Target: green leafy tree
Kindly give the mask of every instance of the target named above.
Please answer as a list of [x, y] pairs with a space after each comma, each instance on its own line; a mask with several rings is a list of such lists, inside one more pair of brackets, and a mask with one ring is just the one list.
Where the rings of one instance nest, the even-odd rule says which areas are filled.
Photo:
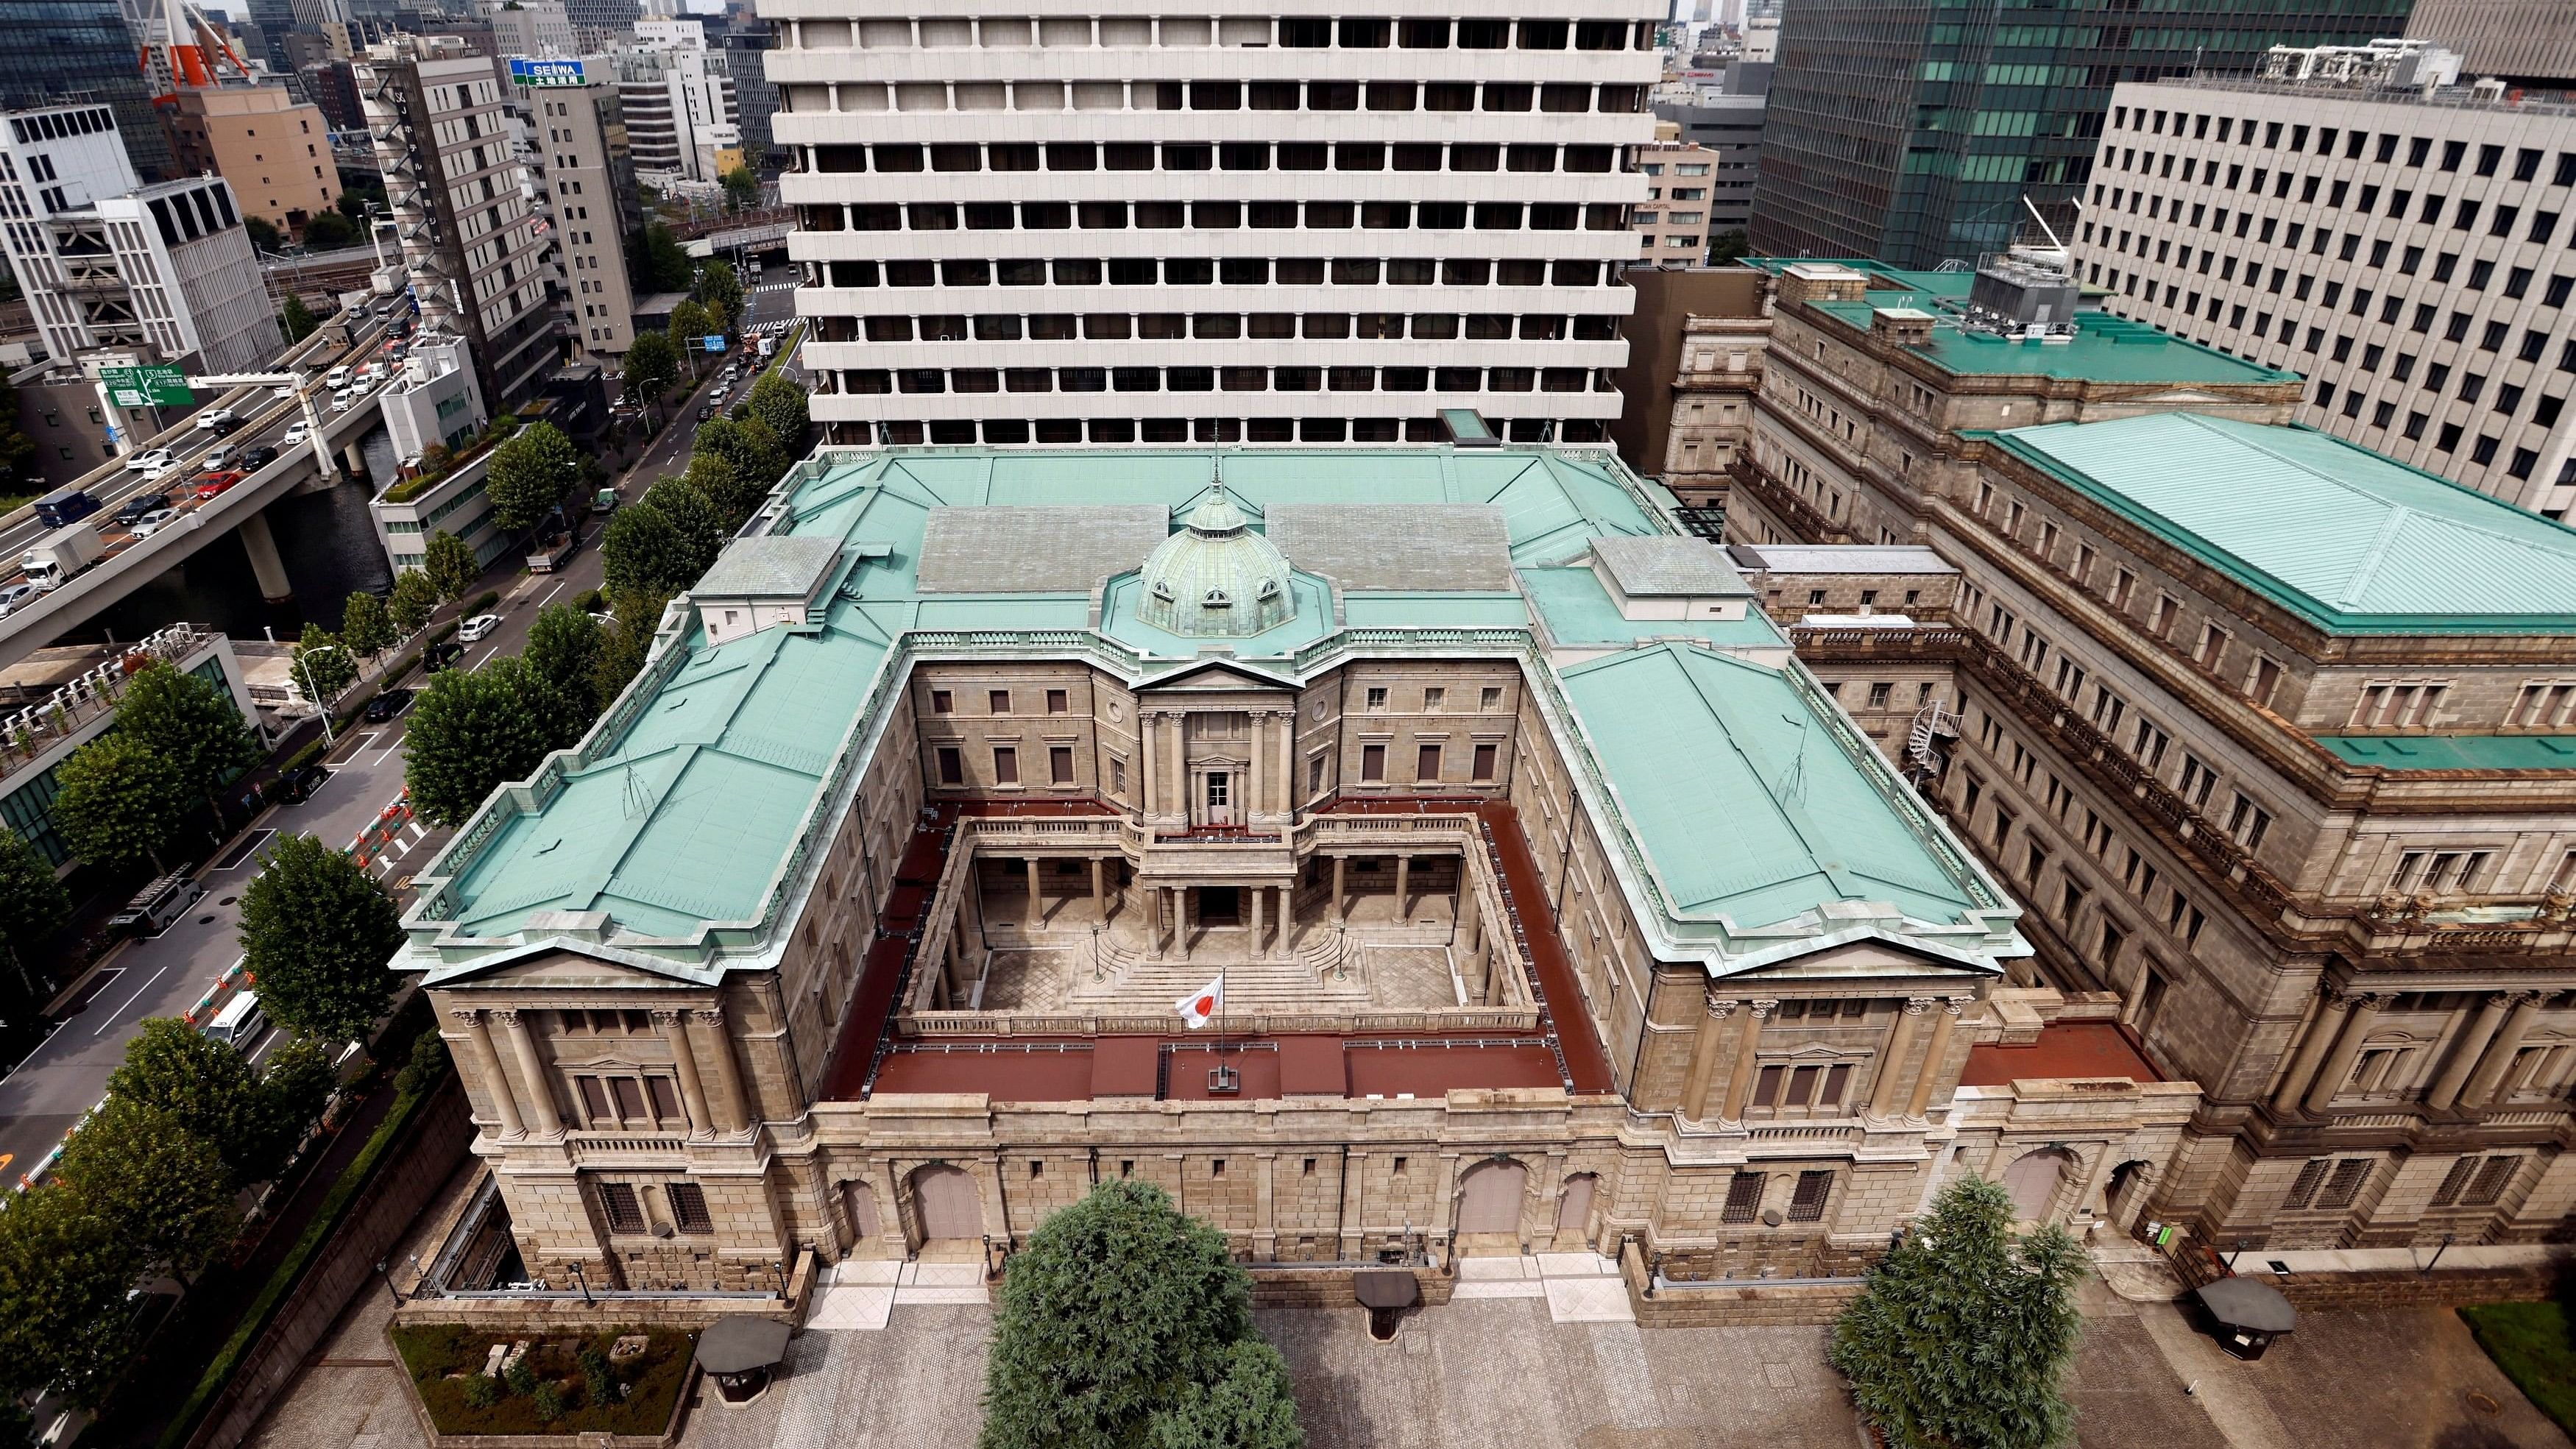
[[629, 246], [628, 255], [642, 258], [641, 279], [646, 291], [665, 293], [686, 290], [692, 283], [694, 263], [669, 226], [657, 221], [645, 227], [640, 245]]
[[0, 953], [5, 953], [26, 995], [12, 1017], [32, 1012], [51, 988], [51, 974], [47, 967], [54, 958], [48, 944], [69, 918], [72, 903], [52, 868], [15, 829], [0, 824]]
[[522, 664], [515, 658], [501, 658], [475, 671], [449, 670], [434, 676], [414, 706], [405, 739], [406, 777], [415, 811], [436, 824], [461, 825], [498, 785], [530, 776], [549, 748], [548, 725], [524, 679]]
[[273, 253], [279, 249], [282, 239], [277, 227], [263, 216], [251, 216], [244, 219], [244, 228], [248, 238], [258, 250]]
[[372, 592], [360, 591], [351, 594], [344, 603], [340, 634], [343, 644], [355, 653], [371, 660], [393, 644], [397, 636], [385, 601]]
[[408, 637], [425, 627], [441, 600], [438, 587], [423, 569], [403, 569], [397, 576], [386, 609], [388, 620], [401, 637]]
[[551, 423], [537, 422], [522, 429], [492, 451], [485, 489], [494, 506], [495, 520], [503, 530], [514, 533], [529, 529], [542, 520], [582, 478], [582, 456], [567, 437]]
[[791, 453], [798, 450], [810, 424], [807, 390], [774, 369], [763, 372], [753, 384], [747, 400], [751, 417], [767, 427], [783, 449]]
[[157, 661], [131, 676], [116, 709], [116, 730], [141, 740], [176, 766], [185, 785], [214, 808], [216, 790], [260, 761], [262, 753], [257, 737], [242, 718], [229, 691], [210, 680]]
[[1910, 1234], [1869, 1272], [1866, 1289], [1836, 1321], [1829, 1357], [1850, 1382], [1858, 1409], [1894, 1449], [2042, 1449], [2071, 1440], [2074, 1415], [2060, 1388], [2076, 1345], [2080, 1320], [2071, 1294], [2088, 1261], [2071, 1236], [2054, 1225], [2015, 1240], [2011, 1199], [1999, 1184], [1971, 1176], [1944, 1190]]
[[691, 298], [674, 306], [667, 325], [666, 335], [673, 346], [688, 363], [694, 375], [705, 360], [703, 337], [716, 329], [717, 324], [702, 304]]
[[1230, 1344], [1221, 1373], [1209, 1383], [1188, 1385], [1169, 1408], [1157, 1412], [1149, 1423], [1148, 1449], [1300, 1449], [1304, 1442], [1284, 1361], [1272, 1346], [1255, 1338]]
[[614, 624], [604, 632], [603, 646], [595, 672], [595, 695], [604, 705], [615, 700], [641, 671], [648, 658], [659, 619], [671, 596], [650, 590], [632, 589], [615, 593], [611, 606]]
[[1710, 254], [1708, 260], [1710, 265], [1728, 265], [1750, 254], [1750, 246], [1747, 233], [1743, 228], [1737, 228], [1717, 234], [1712, 240]]
[[624, 385], [627, 398], [643, 404], [657, 401], [679, 380], [680, 354], [667, 333], [645, 332], [636, 336], [624, 359]]
[[138, 1346], [127, 1296], [141, 1268], [133, 1238], [123, 1228], [92, 1211], [69, 1184], [49, 1183], [20, 1194], [0, 1217], [0, 1381], [23, 1393], [54, 1386], [83, 1407], [99, 1407], [125, 1370]]
[[766, 499], [768, 488], [742, 474], [725, 456], [701, 450], [693, 453], [683, 478], [715, 506], [729, 535], [740, 528]]
[[167, 1115], [184, 1131], [217, 1147], [235, 1188], [273, 1178], [306, 1128], [317, 1119], [333, 1085], [328, 1055], [317, 1043], [291, 1042], [270, 1053], [263, 1071], [256, 1074], [241, 1053], [200, 1033], [190, 1022], [177, 1018], [147, 1018], [127, 1044], [124, 1057], [108, 1081], [112, 1096], [142, 1102]]
[[241, 1220], [228, 1170], [214, 1144], [185, 1131], [174, 1115], [136, 1099], [111, 1096], [67, 1143], [59, 1163], [60, 1174], [87, 1207], [126, 1233], [144, 1264], [190, 1283], [232, 1242]]
[[606, 702], [596, 694], [598, 662], [607, 642], [599, 623], [579, 608], [559, 603], [544, 607], [533, 622], [522, 658], [532, 680], [557, 694], [578, 711], [578, 727], [574, 732], [574, 740], [599, 715]]
[[291, 678], [318, 704], [326, 705], [337, 698], [355, 682], [358, 669], [356, 657], [337, 637], [322, 629], [318, 623], [306, 623], [291, 656]]
[[445, 530], [432, 533], [425, 546], [424, 563], [428, 579], [436, 589], [441, 602], [452, 602], [470, 593], [480, 576], [480, 570], [471, 548], [459, 537]]
[[715, 330], [727, 329], [741, 313], [744, 291], [738, 275], [730, 263], [720, 260], [711, 260], [701, 265], [691, 295], [704, 306]]
[[675, 521], [650, 504], [639, 502], [620, 509], [611, 519], [601, 541], [604, 585], [613, 594], [633, 591], [669, 597], [687, 588], [697, 578], [696, 551]]
[[4, 371], [0, 371], [0, 496], [18, 496], [37, 491], [44, 486], [35, 442], [19, 428], [14, 386], [10, 384]]
[[[1176, 1210], [1160, 1188], [1121, 1178], [1103, 1182], [1080, 1202], [1047, 1217], [1009, 1266], [988, 1358], [983, 1449], [1101, 1449], [1142, 1444], [1158, 1416], [1171, 1416], [1172, 1432], [1225, 1422], [1236, 1397], [1237, 1345], [1257, 1340], [1250, 1318], [1250, 1276], [1230, 1261], [1223, 1233]], [[1221, 1384], [1222, 1405], [1203, 1402]]]
[[325, 212], [314, 217], [307, 223], [303, 238], [305, 245], [314, 251], [325, 251], [348, 246], [359, 240], [360, 232], [358, 225], [347, 217], [336, 212]]
[[149, 863], [157, 875], [163, 868], [162, 857], [189, 802], [191, 792], [176, 763], [134, 736], [115, 730], [77, 749], [58, 769], [54, 816], [76, 856], [113, 870], [128, 870]]
[[764, 497], [786, 470], [787, 462], [774, 433], [757, 419], [737, 420], [727, 418], [701, 423], [692, 443], [693, 453], [707, 453], [723, 458], [740, 476], [744, 489], [756, 483]]
[[[263, 1012], [300, 1035], [332, 1044], [360, 1039], [386, 1008], [396, 981], [386, 965], [403, 943], [399, 910], [385, 892], [351, 856], [308, 835], [288, 835], [272, 845], [266, 866], [243, 893], [240, 935], [247, 969], [258, 981]], [[437, 678], [473, 677], [454, 670]]]
[[319, 325], [320, 320], [298, 294], [289, 292], [281, 311], [280, 319], [287, 341], [298, 342], [309, 336]]
[[[337, 1085], [331, 1048], [312, 1038], [298, 1038], [268, 1053], [259, 1081], [253, 1150], [244, 1156], [268, 1178], [281, 1171], [307, 1132], [318, 1123]], [[425, 1033], [423, 1039], [437, 1041], [435, 1032]]]
[[722, 511], [684, 477], [667, 477], [654, 483], [641, 500], [643, 506], [656, 510], [672, 521], [689, 549], [688, 577], [693, 581], [714, 563], [729, 534]]
[[728, 209], [736, 212], [753, 209], [760, 201], [761, 189], [757, 174], [746, 167], [737, 167], [722, 173], [719, 179], [725, 191]]

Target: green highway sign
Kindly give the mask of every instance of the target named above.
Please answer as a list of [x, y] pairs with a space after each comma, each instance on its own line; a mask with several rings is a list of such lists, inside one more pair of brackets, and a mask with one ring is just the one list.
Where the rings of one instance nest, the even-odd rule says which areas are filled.
[[181, 368], [174, 365], [102, 368], [99, 376], [108, 389], [111, 405], [121, 408], [152, 406], [187, 406], [195, 401], [193, 392], [186, 382]]

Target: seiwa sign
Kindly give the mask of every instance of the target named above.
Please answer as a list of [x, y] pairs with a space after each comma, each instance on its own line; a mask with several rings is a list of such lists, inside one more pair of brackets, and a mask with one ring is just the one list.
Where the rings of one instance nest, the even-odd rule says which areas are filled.
[[584, 64], [578, 59], [537, 59], [511, 58], [509, 64], [511, 79], [517, 84], [529, 86], [579, 86], [585, 84]]

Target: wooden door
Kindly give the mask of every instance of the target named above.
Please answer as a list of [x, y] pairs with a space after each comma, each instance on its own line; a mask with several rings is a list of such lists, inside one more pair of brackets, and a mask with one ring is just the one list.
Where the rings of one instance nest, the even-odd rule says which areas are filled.
[[2022, 1155], [2006, 1169], [2001, 1182], [2012, 1199], [2016, 1219], [2023, 1221], [2042, 1221], [2047, 1215], [2068, 1168], [2069, 1156], [2059, 1149], [2043, 1149]]
[[1520, 1229], [1522, 1207], [1527, 1185], [1527, 1169], [1517, 1162], [1486, 1162], [1471, 1169], [1461, 1181], [1457, 1231], [1461, 1235], [1486, 1233], [1517, 1234]]
[[917, 1219], [924, 1242], [946, 1239], [982, 1239], [984, 1234], [979, 1193], [969, 1173], [951, 1166], [931, 1166], [917, 1170], [912, 1177]]

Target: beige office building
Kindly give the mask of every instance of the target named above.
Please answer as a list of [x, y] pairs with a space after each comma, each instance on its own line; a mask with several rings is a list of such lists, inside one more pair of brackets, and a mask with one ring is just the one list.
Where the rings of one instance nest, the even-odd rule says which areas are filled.
[[181, 171], [190, 174], [214, 173], [229, 181], [245, 215], [263, 217], [282, 231], [299, 236], [313, 218], [332, 208], [341, 190], [329, 143], [329, 123], [317, 105], [297, 102], [282, 85], [229, 85], [210, 88], [180, 88], [171, 124]]

